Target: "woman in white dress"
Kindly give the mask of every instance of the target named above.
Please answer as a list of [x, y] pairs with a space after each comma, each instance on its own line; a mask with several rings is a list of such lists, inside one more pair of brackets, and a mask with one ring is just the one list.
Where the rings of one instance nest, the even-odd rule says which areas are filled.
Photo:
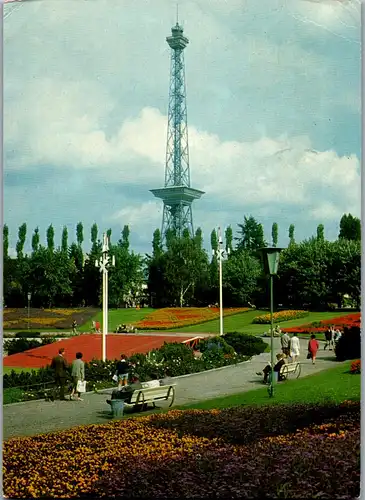
[[294, 333], [291, 339], [290, 344], [290, 355], [292, 359], [293, 362], [296, 362], [298, 360], [300, 353], [300, 344], [299, 339], [295, 333]]

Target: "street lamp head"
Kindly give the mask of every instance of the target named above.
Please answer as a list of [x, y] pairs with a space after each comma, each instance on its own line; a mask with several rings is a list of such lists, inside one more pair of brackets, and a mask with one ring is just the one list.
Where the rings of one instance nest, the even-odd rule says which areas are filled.
[[95, 267], [99, 267], [99, 262], [97, 259], [95, 262]]
[[32, 296], [31, 292], [28, 292], [27, 296], [28, 300], [29, 301], [30, 301]]
[[261, 254], [263, 261], [265, 273], [272, 276], [277, 274], [278, 270], [279, 261], [280, 253], [284, 248], [272, 247], [265, 247], [258, 250]]

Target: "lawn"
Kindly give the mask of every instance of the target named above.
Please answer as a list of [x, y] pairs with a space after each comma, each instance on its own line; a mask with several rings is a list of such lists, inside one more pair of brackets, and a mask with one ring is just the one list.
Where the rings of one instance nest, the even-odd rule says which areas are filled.
[[[268, 311], [254, 310], [256, 311], [250, 311], [224, 318], [224, 332], [237, 331], [257, 335], [269, 330], [269, 325], [252, 324], [253, 318], [259, 315], [268, 314]], [[334, 318], [346, 314], [343, 312], [310, 312], [308, 316], [306, 317], [279, 323], [280, 327], [290, 327], [297, 326], [317, 321]], [[169, 330], [173, 332], [200, 333], [219, 333], [219, 319], [202, 324], [179, 328]]]
[[30, 372], [35, 369], [30, 368], [14, 367], [16, 368], [11, 367], [7, 367], [3, 366], [3, 375], [8, 374], [10, 374], [13, 370], [18, 373], [22, 372]]
[[[146, 316], [156, 310], [152, 308], [143, 308], [139, 309], [131, 308], [122, 308], [120, 309], [109, 309], [108, 320], [108, 327], [109, 332], [114, 332], [119, 324], [130, 324], [142, 320]], [[92, 327], [92, 320], [99, 321], [102, 328], [102, 311], [100, 311], [89, 321], [78, 327], [79, 332], [90, 332]]]
[[267, 386], [247, 392], [226, 396], [204, 401], [190, 405], [184, 405], [181, 409], [200, 409], [204, 410], [233, 407], [240, 405], [248, 406], [253, 405], [282, 404], [309, 403], [339, 403], [345, 400], [360, 400], [360, 384], [361, 376], [349, 373], [351, 363], [347, 361], [334, 367], [306, 377], [279, 383], [276, 387], [274, 398], [268, 398]]

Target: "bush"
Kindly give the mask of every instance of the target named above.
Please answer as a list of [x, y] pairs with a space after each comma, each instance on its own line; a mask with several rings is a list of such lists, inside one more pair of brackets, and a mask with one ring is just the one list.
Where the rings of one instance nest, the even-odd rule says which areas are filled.
[[344, 332], [336, 344], [335, 351], [336, 357], [338, 361], [342, 361], [355, 359], [359, 359], [361, 356], [361, 328], [357, 326], [353, 326], [349, 328], [344, 326]]
[[34, 332], [20, 331], [22, 332], [17, 332], [15, 335], [16, 338], [39, 338], [41, 334], [40, 332]]
[[45, 338], [41, 340], [29, 340], [22, 338], [15, 340], [6, 340], [3, 345], [3, 349], [10, 355], [26, 351], [31, 349], [50, 344], [57, 341], [53, 338]]
[[225, 340], [229, 345], [231, 345], [236, 352], [241, 355], [250, 356], [258, 355], [264, 352], [267, 347], [267, 343], [261, 339], [261, 338], [239, 332], [229, 332], [223, 336]]

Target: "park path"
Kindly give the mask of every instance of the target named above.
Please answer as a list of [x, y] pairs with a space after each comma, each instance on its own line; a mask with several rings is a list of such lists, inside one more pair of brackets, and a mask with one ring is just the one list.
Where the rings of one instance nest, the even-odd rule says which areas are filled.
[[[106, 390], [101, 393], [84, 394], [84, 402], [70, 401], [61, 401], [47, 402], [43, 400], [7, 405], [3, 406], [3, 439], [18, 436], [24, 436], [50, 432], [80, 425], [106, 423], [110, 418], [110, 408], [105, 401], [112, 390]], [[257, 376], [256, 372], [261, 371], [270, 359], [270, 353], [263, 353], [247, 362], [217, 370], [179, 377], [175, 377], [176, 389], [175, 405], [192, 404], [196, 402], [226, 395], [243, 392], [262, 387], [262, 379]], [[327, 369], [336, 365], [333, 351], [323, 350], [324, 343], [320, 342], [321, 347], [318, 355], [316, 364], [312, 365], [311, 361], [306, 359], [307, 347], [307, 340], [300, 339], [301, 353], [302, 377]], [[280, 351], [280, 339], [274, 338], [275, 353]], [[267, 343], [270, 339], [264, 339]]]

